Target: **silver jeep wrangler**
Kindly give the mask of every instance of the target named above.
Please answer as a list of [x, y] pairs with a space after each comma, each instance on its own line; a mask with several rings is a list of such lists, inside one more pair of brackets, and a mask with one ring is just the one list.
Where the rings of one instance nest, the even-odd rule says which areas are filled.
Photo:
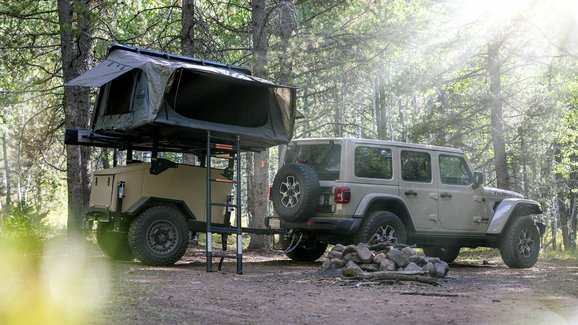
[[462, 247], [489, 247], [498, 248], [506, 265], [513, 268], [530, 268], [536, 263], [540, 248], [540, 231], [531, 216], [543, 213], [540, 204], [517, 193], [483, 186], [483, 174], [475, 172], [462, 150], [442, 147], [364, 139], [322, 138], [293, 140], [281, 153], [282, 165], [275, 177], [272, 189], [272, 199], [275, 210], [281, 220], [281, 226], [289, 234], [284, 240], [286, 246], [299, 241], [296, 248], [286, 254], [292, 259], [305, 261], [317, 260], [324, 252], [328, 244], [368, 242], [375, 238], [392, 239], [421, 247], [427, 256], [437, 256], [448, 262], [455, 261]]

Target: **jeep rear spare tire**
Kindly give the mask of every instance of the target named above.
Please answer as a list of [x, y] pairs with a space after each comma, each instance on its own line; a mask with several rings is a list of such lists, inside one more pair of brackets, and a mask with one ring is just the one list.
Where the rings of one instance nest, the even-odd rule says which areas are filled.
[[275, 210], [281, 219], [288, 221], [302, 221], [312, 216], [316, 211], [319, 203], [320, 191], [319, 180], [317, 174], [310, 165], [299, 163], [290, 163], [283, 166], [277, 173], [274, 180], [272, 190], [272, 199]]
[[142, 262], [147, 265], [156, 266], [167, 266], [172, 265], [180, 259], [186, 251], [188, 244], [188, 226], [186, 221], [182, 214], [177, 210], [168, 206], [155, 206], [146, 210], [133, 221], [130, 227], [128, 239], [131, 249], [136, 257]]

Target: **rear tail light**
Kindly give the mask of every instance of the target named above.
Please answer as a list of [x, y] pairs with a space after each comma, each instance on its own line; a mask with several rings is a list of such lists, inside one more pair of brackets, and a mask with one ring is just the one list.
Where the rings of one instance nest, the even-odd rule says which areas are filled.
[[335, 188], [334, 195], [334, 199], [335, 203], [349, 203], [351, 198], [351, 191], [349, 188], [343, 187], [341, 188]]
[[273, 200], [273, 190], [271, 185], [269, 188], [268, 196], [268, 200], [271, 201]]

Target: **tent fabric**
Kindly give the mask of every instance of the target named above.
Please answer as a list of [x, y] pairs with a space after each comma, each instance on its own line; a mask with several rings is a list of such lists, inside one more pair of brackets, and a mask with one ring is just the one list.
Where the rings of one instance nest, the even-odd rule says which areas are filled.
[[104, 62], [64, 85], [70, 86], [101, 87], [94, 114], [92, 131], [96, 134], [124, 137], [123, 146], [148, 147], [155, 141], [161, 148], [182, 148], [206, 142], [207, 130], [230, 139], [240, 135], [242, 149], [259, 151], [275, 145], [288, 143], [293, 134], [295, 115], [295, 88], [275, 84], [270, 81], [243, 73], [238, 70], [199, 64], [193, 62], [143, 54], [139, 49], [113, 48]]
[[109, 60], [105, 60], [90, 70], [67, 83], [64, 85], [69, 87], [73, 86], [92, 87], [99, 87], [107, 83], [123, 74], [128, 72], [132, 70], [132, 67]]

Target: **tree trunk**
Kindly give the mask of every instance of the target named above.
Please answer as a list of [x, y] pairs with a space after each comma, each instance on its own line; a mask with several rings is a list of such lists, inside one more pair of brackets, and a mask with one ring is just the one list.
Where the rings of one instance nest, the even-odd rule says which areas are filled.
[[195, 22], [194, 17], [195, 9], [194, 4], [194, 0], [182, 0], [182, 23], [181, 42], [182, 54], [188, 56], [194, 56], [194, 30]]
[[[570, 208], [568, 216], [568, 245], [565, 245], [565, 249], [576, 250], [576, 211], [577, 207], [576, 192], [574, 191], [578, 190], [578, 172], [574, 171], [570, 173], [570, 181], [568, 194], [570, 197]], [[578, 155], [571, 155], [570, 160], [575, 167], [578, 162]]]
[[6, 206], [9, 210], [12, 204], [11, 197], [11, 174], [9, 160], [8, 151], [8, 147], [6, 134], [3, 134], [2, 139], [2, 146], [4, 162], [4, 176], [5, 180], [6, 198]]
[[507, 160], [505, 146], [505, 140], [503, 126], [503, 104], [501, 90], [501, 63], [499, 58], [502, 41], [497, 41], [488, 45], [488, 59], [487, 70], [489, 77], [491, 116], [492, 134], [492, 138], [494, 153], [494, 159], [496, 174], [498, 188], [506, 189], [510, 189], [510, 182], [507, 167]]
[[[195, 10], [194, 0], [183, 0], [182, 4], [181, 45], [181, 49], [182, 55], [187, 56], [193, 57], [195, 55], [194, 44], [194, 34], [195, 20], [194, 16]], [[196, 157], [192, 154], [184, 153], [182, 155], [182, 164], [195, 165], [197, 162]]]
[[[267, 196], [269, 185], [268, 179], [269, 165], [268, 161], [269, 157], [269, 153], [266, 149], [265, 151], [254, 153], [252, 157], [252, 174], [247, 172], [248, 198], [248, 213], [250, 217], [250, 226], [256, 228], [264, 228], [264, 218], [268, 215]], [[264, 77], [266, 73], [268, 49], [268, 34], [266, 26], [267, 13], [265, 0], [252, 0], [253, 44], [253, 72], [255, 76]], [[264, 249], [266, 245], [265, 239], [261, 236], [255, 235], [251, 235], [251, 237], [248, 249]], [[250, 160], [248, 158], [248, 166]]]
[[[60, 29], [62, 62], [64, 83], [72, 79], [89, 69], [93, 59], [92, 54], [93, 41], [92, 34], [92, 28], [89, 13], [91, 1], [58, 0], [58, 12]], [[68, 145], [66, 149], [67, 161], [68, 209], [68, 230], [69, 234], [79, 233], [83, 227], [83, 216], [89, 201], [89, 170], [90, 146], [74, 146]], [[88, 114], [90, 107], [90, 90], [86, 88], [74, 87], [65, 87], [64, 96], [65, 128], [88, 128]], [[73, 17], [77, 16], [76, 21]]]
[[[556, 173], [555, 176], [556, 181], [558, 190], [557, 197], [559, 227], [562, 233], [562, 244], [565, 248], [569, 247], [569, 242], [568, 223], [569, 215], [566, 200], [566, 196], [565, 194], [566, 188], [563, 177], [561, 173]], [[561, 152], [560, 148], [557, 148], [555, 154], [555, 159], [557, 163], [561, 163]]]

